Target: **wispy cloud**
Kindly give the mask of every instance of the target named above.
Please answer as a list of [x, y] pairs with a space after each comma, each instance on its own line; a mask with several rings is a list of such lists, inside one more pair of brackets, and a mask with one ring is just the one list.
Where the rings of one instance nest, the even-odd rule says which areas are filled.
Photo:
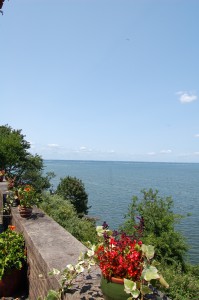
[[54, 143], [46, 145], [50, 148], [58, 148], [60, 146], [57, 144], [52, 144]]
[[199, 138], [199, 134], [195, 134], [195, 136], [194, 134], [195, 138]]
[[81, 146], [77, 149], [74, 149], [73, 152], [78, 153], [86, 153], [91, 152], [94, 150], [90, 148], [88, 148], [85, 146]]
[[172, 150], [168, 149], [166, 150], [161, 150], [160, 153], [163, 154], [168, 154], [172, 153]]
[[168, 154], [172, 153], [172, 150], [168, 149], [164, 149], [166, 150], [162, 150], [158, 152], [152, 151], [147, 153], [147, 155], [152, 156], [159, 156], [161, 154]]
[[153, 152], [148, 152], [147, 155], [152, 156], [156, 155], [156, 152], [151, 151]]
[[196, 98], [198, 98], [196, 94], [192, 92], [182, 91], [180, 91], [175, 94], [179, 96], [179, 101], [182, 103], [190, 103], [196, 100], [198, 99]]

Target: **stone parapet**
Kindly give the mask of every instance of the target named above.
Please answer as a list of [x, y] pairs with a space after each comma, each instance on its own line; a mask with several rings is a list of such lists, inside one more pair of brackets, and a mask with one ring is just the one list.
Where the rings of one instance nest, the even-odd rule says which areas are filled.
[[2, 227], [3, 221], [3, 194], [4, 196], [7, 192], [7, 182], [5, 181], [1, 182], [0, 183], [0, 233], [1, 231], [1, 227], [4, 228]]

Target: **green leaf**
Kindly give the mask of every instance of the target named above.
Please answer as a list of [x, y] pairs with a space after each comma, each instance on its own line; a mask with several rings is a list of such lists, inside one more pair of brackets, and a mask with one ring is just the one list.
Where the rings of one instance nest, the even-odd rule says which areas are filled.
[[52, 271], [53, 275], [59, 275], [60, 274], [60, 270], [53, 268]]
[[136, 290], [136, 282], [134, 282], [130, 280], [124, 278], [124, 288], [125, 292], [129, 294], [130, 293], [132, 292], [130, 291]]
[[150, 245], [145, 245], [143, 243], [141, 249], [143, 253], [144, 253], [147, 258], [148, 259], [152, 259], [154, 256], [155, 251], [154, 250], [154, 246]]
[[124, 279], [124, 290], [127, 294], [131, 294], [133, 298], [138, 298], [138, 297], [140, 293], [140, 292], [137, 288], [136, 282], [130, 281], [132, 280]]
[[141, 294], [143, 294], [144, 295], [153, 293], [151, 289], [147, 286], [146, 285], [142, 285], [140, 291], [141, 289]]
[[153, 279], [159, 279], [160, 277], [158, 273], [158, 269], [157, 271], [156, 267], [152, 266], [148, 266], [150, 267], [146, 267], [142, 272], [142, 277], [147, 281], [149, 281]]
[[140, 293], [140, 291], [136, 289], [136, 290], [131, 292], [133, 298], [138, 298]]
[[61, 297], [59, 297], [59, 292], [57, 292], [53, 290], [49, 290], [48, 295], [47, 294], [46, 300], [57, 300]]
[[159, 280], [161, 284], [161, 285], [165, 287], [165, 288], [169, 288], [169, 285], [163, 277], [161, 274]]

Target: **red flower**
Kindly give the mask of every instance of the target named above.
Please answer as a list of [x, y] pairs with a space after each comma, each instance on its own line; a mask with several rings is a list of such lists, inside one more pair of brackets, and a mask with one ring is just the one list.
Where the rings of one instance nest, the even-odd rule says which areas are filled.
[[136, 281], [140, 278], [143, 268], [143, 259], [142, 254], [140, 250], [141, 241], [137, 241], [126, 235], [126, 234], [122, 233], [115, 236], [110, 236], [107, 240], [107, 234], [104, 238], [104, 244], [99, 245], [95, 253], [98, 263], [104, 277], [108, 279], [112, 277], [117, 277], [131, 279]]
[[12, 225], [8, 225], [8, 228], [13, 231], [14, 230], [16, 229], [16, 226]]

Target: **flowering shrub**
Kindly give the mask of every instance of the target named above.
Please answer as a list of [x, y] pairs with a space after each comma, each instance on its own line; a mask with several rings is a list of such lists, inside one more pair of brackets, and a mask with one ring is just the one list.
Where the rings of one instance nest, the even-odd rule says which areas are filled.
[[25, 244], [23, 236], [19, 233], [15, 232], [15, 226], [9, 226], [9, 228], [5, 231], [0, 234], [0, 280], [1, 280], [4, 274], [12, 269], [21, 269], [26, 258], [25, 252], [24, 248]]
[[20, 187], [17, 192], [18, 193], [18, 197], [20, 201], [20, 205], [24, 207], [33, 207], [31, 206], [37, 203], [37, 195], [35, 189], [30, 185], [26, 185], [21, 187]]
[[[144, 295], [152, 293], [152, 289], [150, 288], [151, 280], [159, 280], [161, 284], [167, 288], [170, 287], [158, 271], [156, 267], [157, 263], [153, 260], [154, 254], [154, 247], [150, 245], [144, 245], [141, 241], [137, 240], [133, 237], [128, 236], [124, 233], [119, 233], [108, 229], [108, 225], [104, 222], [103, 226], [97, 226], [97, 233], [99, 238], [99, 242], [97, 245], [93, 245], [88, 241], [88, 251], [80, 255], [78, 263], [75, 266], [70, 264], [66, 266], [65, 270], [61, 274], [61, 279], [62, 291], [63, 291], [71, 287], [76, 277], [86, 269], [90, 271], [92, 266], [97, 264], [101, 269], [103, 277], [110, 282], [112, 277], [123, 279], [124, 283], [124, 289], [127, 294], [131, 294], [128, 300], [133, 299], [144, 299]], [[59, 270], [53, 269], [52, 274], [60, 274]]]

